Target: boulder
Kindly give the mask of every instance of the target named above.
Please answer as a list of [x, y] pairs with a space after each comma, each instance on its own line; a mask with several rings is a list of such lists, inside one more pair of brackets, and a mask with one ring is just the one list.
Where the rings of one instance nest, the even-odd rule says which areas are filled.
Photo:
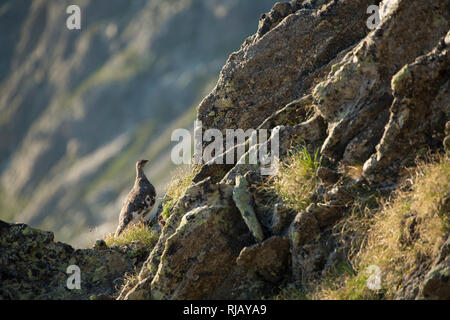
[[[133, 271], [134, 261], [129, 255], [114, 248], [108, 248], [103, 245], [94, 249], [75, 249], [68, 245], [60, 242], [55, 242], [53, 233], [35, 229], [23, 224], [11, 224], [0, 221], [0, 299], [88, 299], [98, 295], [111, 298], [117, 296], [117, 291], [123, 282], [125, 273]], [[68, 267], [74, 265], [79, 267], [81, 279], [80, 289], [68, 289], [67, 284], [68, 278], [72, 275], [72, 271], [68, 271]]]

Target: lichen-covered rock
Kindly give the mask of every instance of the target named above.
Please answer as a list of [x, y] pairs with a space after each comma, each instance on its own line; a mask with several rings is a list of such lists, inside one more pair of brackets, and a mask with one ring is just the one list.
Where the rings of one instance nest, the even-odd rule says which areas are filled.
[[[313, 90], [314, 99], [320, 113], [328, 123], [328, 136], [322, 147], [322, 152], [335, 161], [343, 159], [350, 164], [358, 164], [363, 162], [375, 151], [375, 147], [383, 134], [384, 128], [389, 118], [389, 109], [393, 100], [391, 88], [391, 79], [404, 65], [412, 62], [418, 56], [432, 49], [443, 35], [448, 31], [450, 14], [448, 8], [450, 4], [448, 0], [434, 0], [430, 1], [396, 1], [384, 15], [379, 26], [362, 41], [338, 63], [334, 65], [326, 81], [319, 83]], [[433, 83], [433, 90], [426, 92], [421, 90], [413, 91], [417, 96], [421, 98], [420, 103], [428, 106], [441, 86], [437, 83]], [[446, 78], [442, 73], [441, 78]]]
[[336, 261], [333, 258], [334, 254], [331, 249], [335, 250], [334, 245], [330, 246], [324, 245], [320, 239], [325, 230], [331, 226], [343, 216], [343, 205], [335, 202], [325, 204], [312, 204], [304, 211], [298, 214], [292, 223], [289, 229], [290, 249], [292, 259], [292, 268], [293, 278], [299, 283], [306, 286], [311, 281], [315, 279], [332, 267], [332, 264]]
[[420, 286], [420, 293], [418, 297], [423, 299], [438, 300], [450, 300], [450, 234], [447, 234], [447, 238], [442, 247], [439, 255], [434, 262], [430, 271], [426, 274], [422, 283]]
[[[339, 1], [334, 0], [322, 7], [300, 10], [288, 15], [280, 22], [261, 37], [256, 35], [247, 39], [239, 51], [232, 54], [222, 70], [216, 88], [203, 100], [198, 109], [198, 119], [202, 121], [204, 129], [213, 128], [223, 129], [228, 128], [239, 128], [243, 129], [256, 128], [267, 118], [290, 102], [301, 97], [313, 84], [316, 78], [324, 75], [331, 67], [330, 63], [342, 50], [346, 49], [365, 36], [368, 30], [365, 25], [367, 7], [378, 2], [369, 0]], [[277, 11], [290, 12], [281, 9], [282, 5], [277, 5]]]
[[422, 294], [425, 299], [438, 300], [450, 300], [450, 256], [448, 258], [436, 266], [427, 274], [423, 283]]
[[256, 244], [252, 246], [243, 248], [236, 261], [239, 266], [242, 266], [256, 273], [269, 282], [276, 283], [282, 279], [288, 267], [289, 249], [289, 242], [287, 237], [274, 236], [261, 243]]
[[281, 235], [289, 226], [296, 215], [295, 211], [291, 210], [281, 203], [275, 203], [271, 219], [271, 223], [270, 227], [271, 231], [274, 235]]
[[426, 263], [417, 265], [416, 269], [409, 273], [405, 274], [402, 285], [398, 290], [395, 296], [395, 299], [404, 300], [422, 299], [429, 300], [450, 300], [450, 284], [449, 280], [450, 274], [450, 234], [447, 234], [444, 238], [441, 248], [436, 256]]
[[[60, 242], [54, 242], [54, 233], [37, 230], [23, 224], [11, 224], [0, 221], [0, 299], [88, 299], [92, 296], [100, 295], [107, 296], [111, 298], [117, 295], [117, 291], [122, 283], [125, 273], [133, 271], [133, 260], [127, 254], [114, 249], [105, 247], [93, 249], [75, 249], [68, 245]], [[72, 273], [67, 273], [67, 268], [72, 265], [80, 267], [81, 285], [80, 289], [68, 289], [67, 280]]]
[[265, 34], [277, 25], [283, 19], [290, 14], [295, 11], [296, 8], [289, 3], [283, 2], [277, 2], [268, 14], [263, 14], [260, 19], [257, 33], [259, 37], [263, 36]]
[[[204, 130], [209, 128], [274, 129], [279, 135], [279, 157], [282, 161], [294, 146], [305, 145], [311, 150], [319, 148], [323, 157], [322, 167], [316, 172], [321, 181], [308, 209], [298, 213], [284, 209], [278, 198], [274, 203], [256, 190], [268, 180], [261, 175], [262, 164], [219, 165], [212, 162], [202, 166], [187, 191], [174, 205], [157, 244], [140, 272], [138, 284], [121, 292], [120, 299], [149, 299], [252, 298], [286, 279], [294, 279], [303, 285], [324, 275], [345, 255], [345, 248], [336, 242], [330, 229], [345, 215], [361, 188], [372, 188], [366, 182], [393, 179], [399, 164], [414, 156], [418, 147], [423, 145], [442, 150], [444, 127], [449, 115], [448, 40], [438, 40], [448, 32], [450, 13], [448, 9], [450, 1], [386, 0], [381, 2], [381, 23], [372, 33], [366, 28], [367, 7], [380, 1], [330, 1], [310, 0], [276, 4], [272, 10], [261, 18], [257, 34], [246, 40], [239, 51], [231, 55], [223, 69], [216, 87], [200, 104], [197, 118], [202, 121]], [[416, 297], [419, 293], [419, 287], [429, 270], [424, 267], [413, 274], [404, 291], [404, 297]], [[445, 282], [441, 266], [438, 273], [431, 271], [423, 288], [435, 288]], [[346, 166], [362, 166], [365, 162], [363, 173], [357, 180], [341, 174]], [[257, 150], [269, 149], [270, 141], [253, 146]], [[241, 159], [249, 159], [249, 144], [245, 141], [246, 152]], [[223, 154], [236, 151], [236, 146]]]
[[322, 183], [330, 185], [334, 184], [338, 181], [339, 177], [338, 173], [335, 171], [328, 168], [321, 166], [323, 167], [318, 168], [317, 173], [318, 178], [320, 179]]
[[291, 249], [292, 257], [292, 269], [293, 279], [298, 283], [304, 286], [307, 288], [308, 283], [317, 278], [321, 275], [324, 268], [327, 260], [328, 254], [327, 250], [323, 247], [321, 243], [317, 241], [313, 241], [296, 249], [295, 251]]
[[[317, 115], [297, 125], [289, 126], [278, 126], [274, 128], [268, 141], [254, 146], [259, 153], [261, 149], [271, 151], [272, 140], [277, 134], [279, 145], [279, 159], [275, 160], [280, 161], [288, 155], [293, 144], [299, 141], [313, 145], [318, 144], [325, 136], [326, 127], [322, 117]], [[234, 185], [235, 183], [236, 176], [247, 174], [251, 172], [261, 174], [261, 164], [251, 164], [245, 163], [243, 164], [237, 163], [232, 169], [228, 171], [221, 181], [223, 183]], [[274, 169], [272, 174], [276, 174], [279, 163], [274, 162], [272, 165]], [[248, 159], [250, 150], [243, 155], [243, 159]]]
[[370, 179], [377, 181], [384, 179], [386, 173], [395, 170], [407, 156], [411, 154], [411, 150], [416, 150], [423, 146], [440, 146], [443, 138], [444, 127], [450, 116], [450, 82], [449, 78], [450, 62], [450, 45], [444, 38], [439, 41], [438, 46], [429, 53], [419, 57], [412, 63], [404, 66], [392, 79], [392, 88], [395, 99], [390, 109], [390, 119], [385, 129], [383, 136], [376, 148], [377, 152], [364, 164], [364, 175]]
[[289, 234], [292, 249], [295, 250], [300, 247], [307, 243], [312, 241], [318, 235], [320, 231], [318, 222], [314, 215], [308, 211], [298, 213], [290, 227]]
[[343, 204], [334, 202], [327, 203], [323, 203], [311, 204], [306, 210], [312, 214], [318, 222], [320, 229], [324, 229], [331, 226], [343, 216], [344, 211]]
[[250, 231], [255, 238], [258, 242], [262, 242], [264, 238], [264, 234], [260, 224], [256, 216], [255, 212], [253, 208], [253, 200], [252, 196], [249, 192], [248, 187], [248, 183], [245, 177], [241, 176], [236, 176], [236, 184], [233, 190], [233, 199], [243, 218]]
[[215, 205], [217, 206], [198, 207], [184, 215], [175, 233], [167, 240], [164, 252], [161, 257], [161, 263], [151, 285], [151, 298], [156, 299], [195, 299], [208, 298], [225, 279], [239, 252], [241, 245], [238, 223], [240, 218], [235, 209], [230, 211], [230, 207]]

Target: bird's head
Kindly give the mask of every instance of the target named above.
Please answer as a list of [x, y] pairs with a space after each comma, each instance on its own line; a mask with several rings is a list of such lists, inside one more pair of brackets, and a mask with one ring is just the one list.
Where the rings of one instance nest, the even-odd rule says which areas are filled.
[[145, 165], [148, 161], [149, 160], [139, 160], [138, 162], [137, 160], [136, 167], [138, 169], [143, 169]]

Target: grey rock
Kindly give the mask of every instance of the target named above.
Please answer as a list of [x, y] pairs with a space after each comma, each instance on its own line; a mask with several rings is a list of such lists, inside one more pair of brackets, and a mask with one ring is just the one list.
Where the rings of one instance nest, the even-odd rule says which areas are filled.
[[288, 267], [289, 247], [289, 242], [287, 237], [274, 236], [262, 242], [249, 247], [244, 247], [240, 253], [236, 261], [237, 265], [242, 266], [255, 272], [267, 281], [274, 283], [276, 283], [283, 278]]
[[317, 175], [319, 179], [320, 179], [322, 183], [330, 185], [334, 184], [338, 181], [339, 177], [338, 173], [335, 171], [325, 167], [319, 167], [319, 168], [317, 171]]
[[314, 215], [307, 211], [305, 211], [297, 214], [295, 218], [290, 227], [289, 233], [289, 237], [291, 244], [292, 250], [295, 250], [310, 242], [314, 240], [316, 236], [320, 233], [319, 225], [317, 220]]
[[248, 183], [245, 177], [241, 176], [236, 176], [236, 184], [233, 190], [233, 199], [243, 218], [250, 231], [258, 242], [262, 242], [264, 238], [264, 234], [260, 224], [253, 208], [254, 202], [252, 196], [249, 192], [248, 187]]
[[272, 233], [276, 235], [281, 235], [289, 226], [296, 215], [294, 211], [288, 208], [282, 203], [275, 203], [271, 220], [271, 224], [270, 228]]
[[434, 267], [425, 277], [422, 287], [421, 293], [425, 299], [436, 300], [450, 300], [450, 257], [449, 257], [439, 264]]

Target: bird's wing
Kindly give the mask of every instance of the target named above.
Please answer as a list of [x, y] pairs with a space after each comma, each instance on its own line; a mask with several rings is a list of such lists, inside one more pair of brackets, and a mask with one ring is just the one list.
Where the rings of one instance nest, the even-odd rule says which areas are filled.
[[135, 185], [126, 198], [123, 204], [119, 219], [119, 225], [116, 232], [116, 237], [120, 234], [132, 220], [138, 217], [144, 217], [153, 207], [155, 203], [156, 193], [154, 187], [150, 183], [142, 185], [140, 184], [135, 184]]
[[128, 212], [134, 212], [138, 215], [144, 214], [150, 210], [154, 205], [156, 197], [156, 194], [153, 188], [138, 186], [132, 189], [134, 190], [128, 195], [126, 203], [123, 207], [127, 207]]

